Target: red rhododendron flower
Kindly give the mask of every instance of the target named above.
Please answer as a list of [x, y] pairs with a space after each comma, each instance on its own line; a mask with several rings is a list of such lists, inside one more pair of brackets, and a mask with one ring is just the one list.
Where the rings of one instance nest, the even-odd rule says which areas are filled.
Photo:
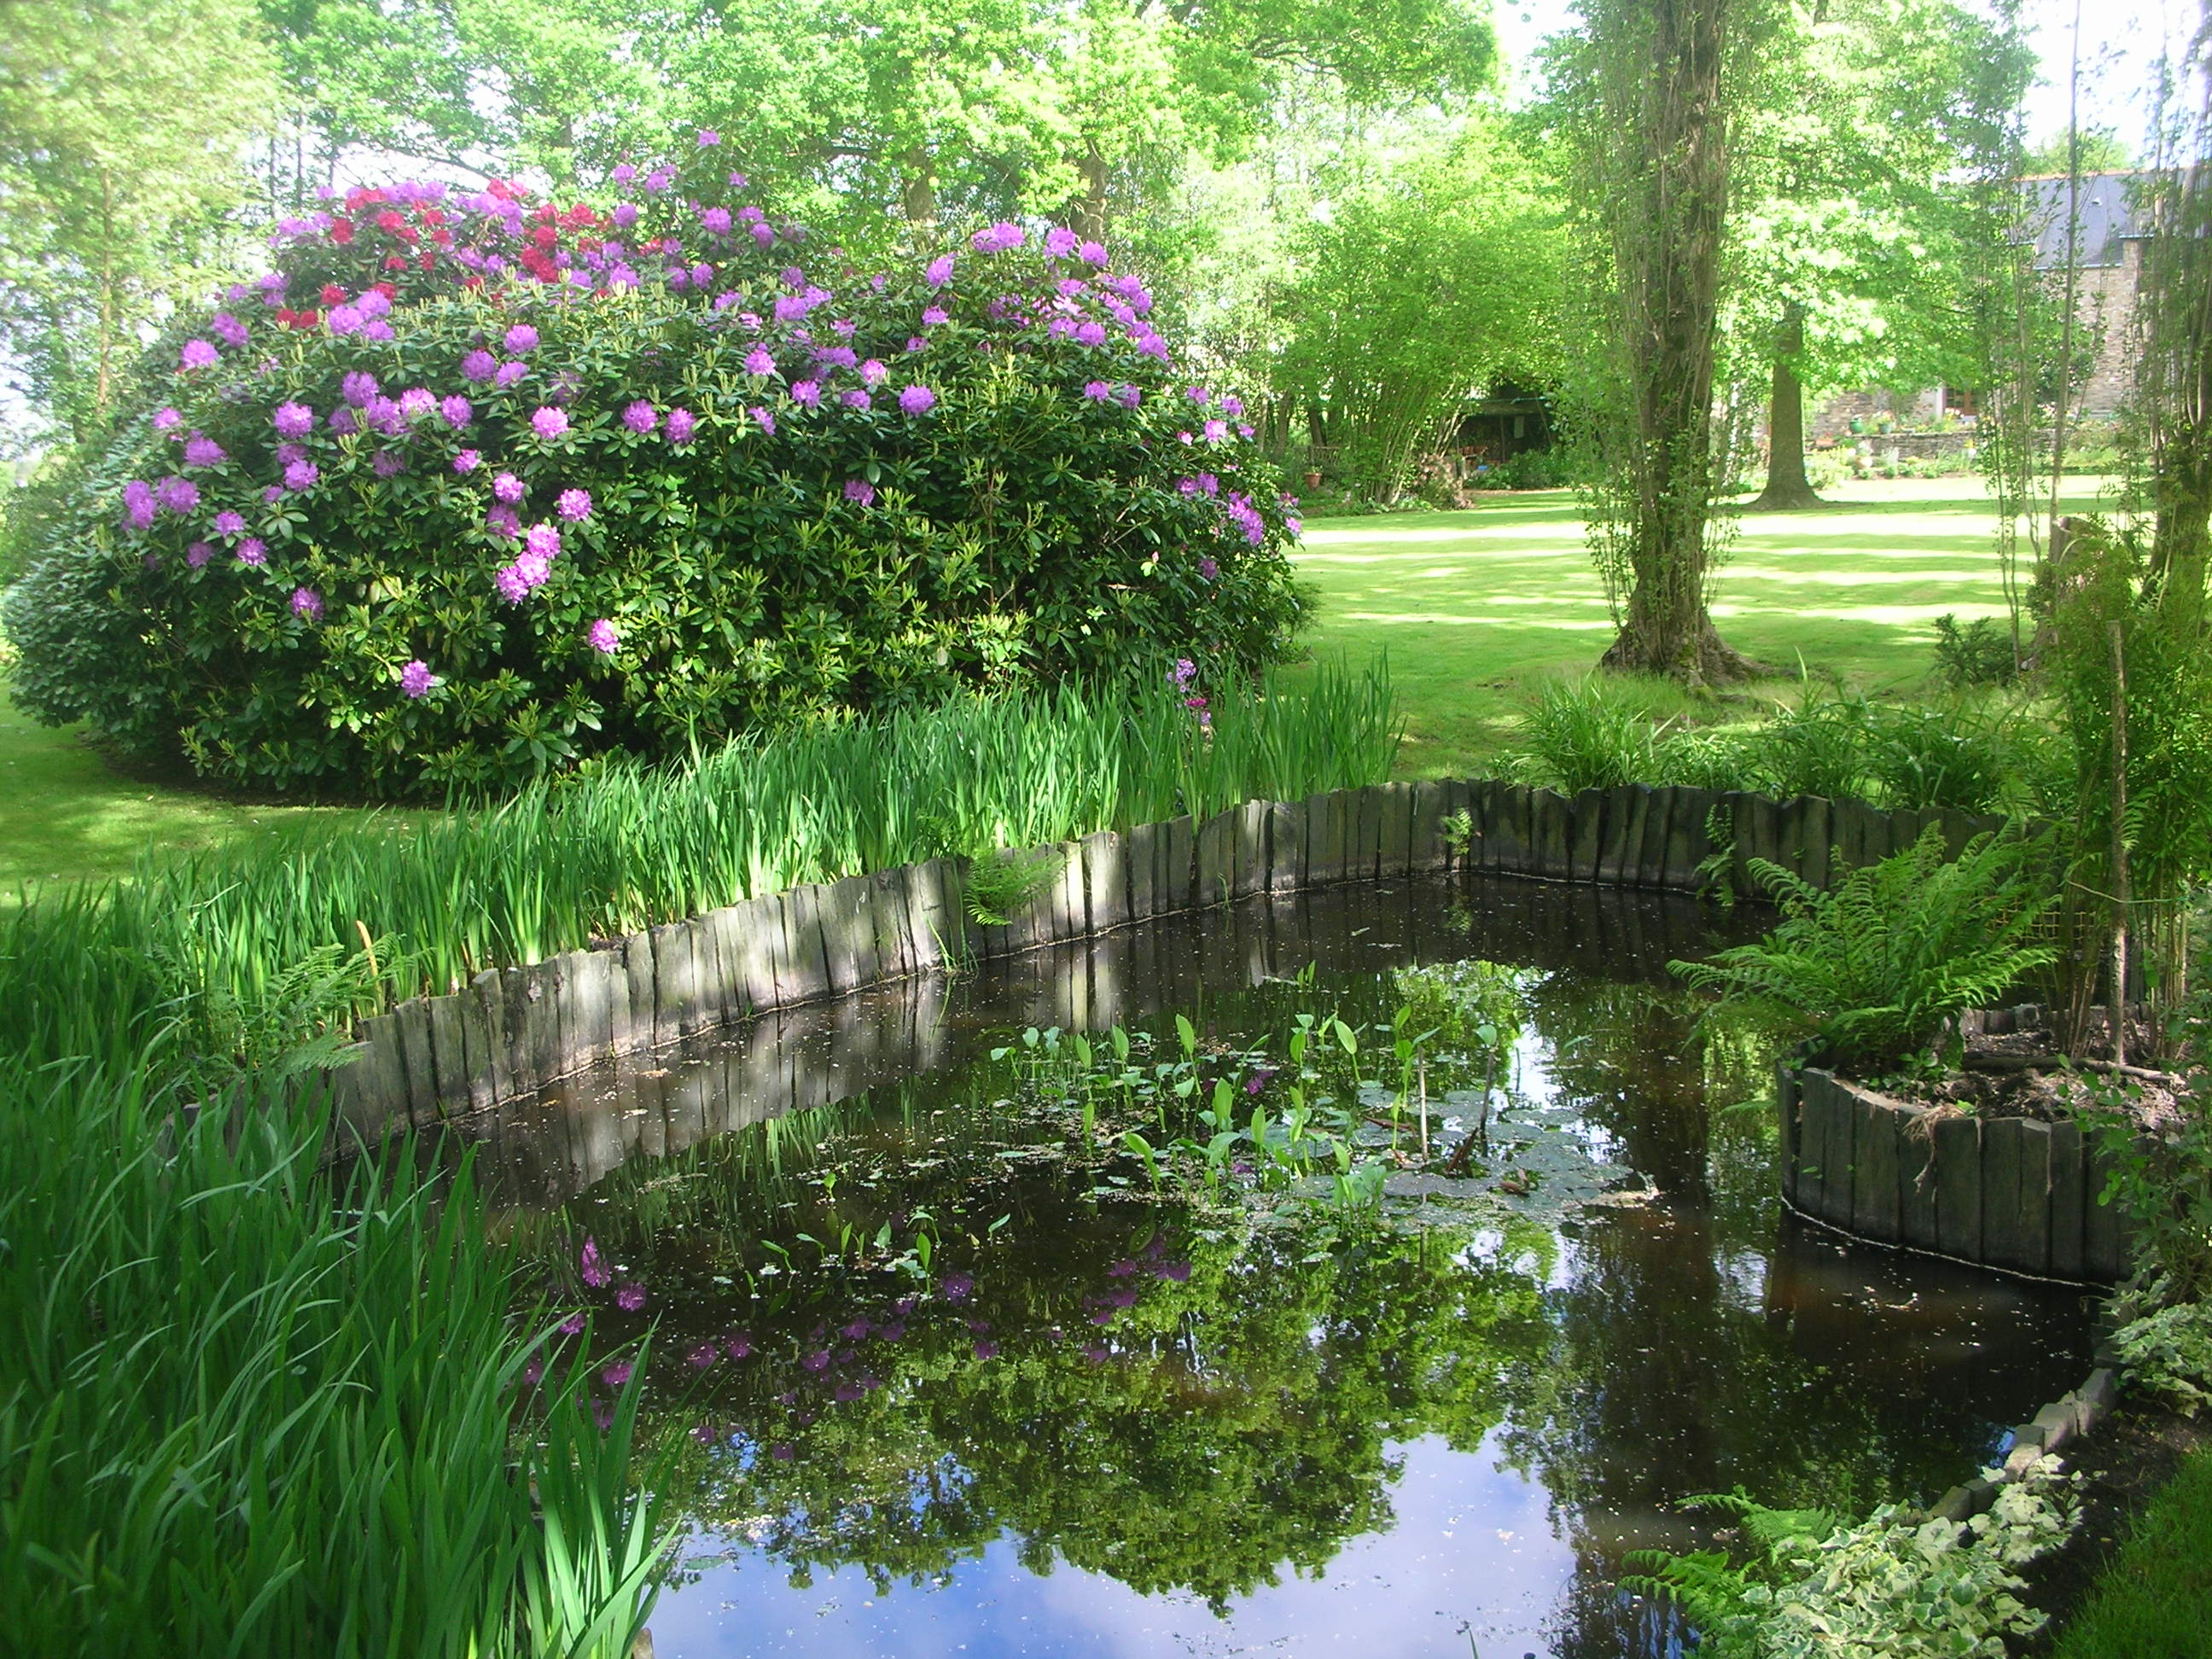
[[320, 289], [319, 297], [325, 307], [342, 303], [345, 297], [344, 290], [337, 284], [326, 284]]
[[396, 232], [401, 229], [404, 224], [404, 216], [394, 210], [387, 210], [377, 216], [376, 222], [380, 228], [389, 232]]
[[329, 232], [330, 240], [334, 243], [342, 246], [348, 244], [353, 240], [354, 228], [350, 222], [343, 219], [337, 219], [333, 222]]

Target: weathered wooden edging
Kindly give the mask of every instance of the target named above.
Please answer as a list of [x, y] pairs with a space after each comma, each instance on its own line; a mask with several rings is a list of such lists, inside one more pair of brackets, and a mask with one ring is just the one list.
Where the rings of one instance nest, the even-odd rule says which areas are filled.
[[2086, 1139], [2079, 1124], [1938, 1110], [1891, 1097], [1821, 1069], [1784, 1062], [1777, 1069], [1784, 1202], [1799, 1215], [1862, 1241], [1997, 1269], [2030, 1278], [2080, 1285], [2113, 1284], [2129, 1273], [2133, 1224], [2116, 1205], [2100, 1202], [2112, 1170], [2108, 1153]]
[[1888, 856], [1940, 822], [1953, 848], [1996, 823], [1951, 813], [1881, 811], [1862, 803], [1641, 786], [1565, 795], [1491, 781], [1377, 784], [1288, 802], [1250, 801], [1196, 823], [1189, 817], [1088, 836], [1033, 853], [1058, 863], [1041, 898], [1003, 925], [980, 925], [967, 914], [968, 860], [950, 858], [791, 889], [521, 967], [488, 970], [451, 994], [411, 1000], [359, 1025], [360, 1054], [331, 1076], [344, 1126], [371, 1139], [403, 1123], [427, 1124], [522, 1097], [610, 1055], [653, 1048], [772, 1009], [793, 1006], [965, 961], [1000, 957], [1164, 916], [1267, 893], [1417, 873], [1466, 872], [1695, 893], [1723, 870], [1740, 891], [1753, 891], [1747, 860], [1762, 857], [1825, 886], [1834, 871]]

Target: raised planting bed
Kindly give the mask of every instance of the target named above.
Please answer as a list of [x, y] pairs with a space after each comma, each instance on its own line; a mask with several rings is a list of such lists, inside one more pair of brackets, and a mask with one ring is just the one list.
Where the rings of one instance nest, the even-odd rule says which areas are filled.
[[[1995, 1075], [2008, 1080], [2002, 1095], [1990, 1095], [1970, 1083], [1939, 1085], [1921, 1098], [1901, 1098], [1818, 1067], [1784, 1062], [1777, 1069], [1784, 1202], [1796, 1214], [1861, 1241], [1936, 1255], [2033, 1278], [2087, 1285], [2115, 1284], [2130, 1272], [2135, 1224], [2116, 1203], [2103, 1202], [2113, 1169], [2111, 1156], [2065, 1109], [2071, 1081], [2055, 1058], [2043, 1055], [2048, 1073], [2022, 1062], [2038, 1057], [2002, 1040], [2030, 1027], [2036, 1010], [1978, 1014], [1968, 1021], [1967, 1079]], [[2009, 1057], [2002, 1066], [1975, 1063], [1991, 1052]], [[2163, 1075], [2136, 1067], [2144, 1080]]]

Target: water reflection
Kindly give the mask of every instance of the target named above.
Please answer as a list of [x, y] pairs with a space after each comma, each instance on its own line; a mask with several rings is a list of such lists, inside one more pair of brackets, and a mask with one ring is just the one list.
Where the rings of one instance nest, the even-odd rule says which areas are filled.
[[[521, 1111], [471, 1127], [516, 1214], [561, 1260], [586, 1232], [618, 1270], [594, 1299], [602, 1337], [653, 1328], [649, 1431], [678, 1441], [688, 1565], [653, 1620], [662, 1654], [1129, 1654], [1325, 1650], [1601, 1659], [1680, 1652], [1674, 1621], [1616, 1589], [1626, 1550], [1696, 1541], [1674, 1501], [1741, 1483], [1771, 1501], [1858, 1507], [1947, 1486], [2013, 1422], [2075, 1380], [2086, 1334], [2079, 1301], [1937, 1265], [1841, 1247], [1777, 1215], [1765, 1116], [1734, 1109], [1764, 1091], [1765, 1053], [1743, 1033], [1706, 1030], [1662, 964], [1715, 948], [1714, 917], [1675, 902], [1506, 882], [1334, 890], [1124, 935], [963, 981], [926, 983], [769, 1020], [680, 1054], [610, 1068]], [[1155, 1203], [1124, 1164], [1067, 1154], [1065, 1125], [982, 1054], [1021, 1024], [1141, 1026], [1183, 1010], [1230, 1046], [1279, 1033], [1291, 1010], [1328, 1005], [1354, 1021], [1387, 1016], [1389, 966], [1473, 956], [1526, 964], [1518, 1107], [1588, 1165], [1633, 1170], [1630, 1202], [1429, 1205], [1437, 1181], [1401, 1179], [1392, 1228]], [[626, 1285], [647, 1299], [629, 1314], [612, 1300]]]

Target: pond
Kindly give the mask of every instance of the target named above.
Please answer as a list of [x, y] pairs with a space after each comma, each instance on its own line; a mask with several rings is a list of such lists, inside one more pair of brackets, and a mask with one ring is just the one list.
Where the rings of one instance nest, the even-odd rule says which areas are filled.
[[[1682, 1652], [1680, 1621], [1621, 1583], [1636, 1549], [1701, 1546], [1711, 1534], [1680, 1499], [1741, 1486], [1764, 1500], [1848, 1509], [1933, 1497], [2007, 1443], [2008, 1428], [2079, 1380], [2090, 1339], [2080, 1296], [1851, 1245], [1791, 1221], [1776, 1202], [1770, 1044], [1755, 1030], [1712, 1021], [1664, 967], [1744, 937], [1760, 923], [1669, 898], [1502, 879], [1383, 883], [1266, 900], [760, 1020], [676, 1051], [623, 1060], [463, 1130], [514, 1226], [591, 1272], [555, 1287], [590, 1309], [599, 1347], [648, 1334], [642, 1435], [675, 1448], [682, 1564], [651, 1620], [661, 1656], [1325, 1653], [1363, 1643], [1379, 1654], [1613, 1659]], [[1480, 1020], [1431, 1036], [1401, 1020], [1407, 964], [1474, 962], [1446, 980], [1481, 993]]]

